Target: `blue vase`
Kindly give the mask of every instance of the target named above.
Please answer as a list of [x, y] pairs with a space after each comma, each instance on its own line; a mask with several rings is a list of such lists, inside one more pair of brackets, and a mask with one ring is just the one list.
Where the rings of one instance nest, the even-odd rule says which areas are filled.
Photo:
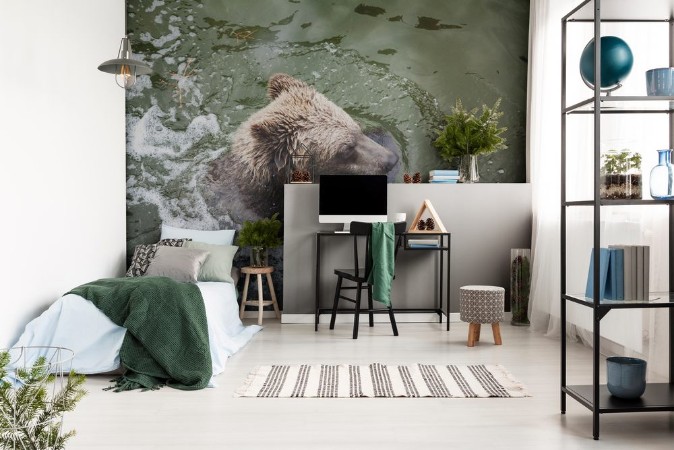
[[607, 357], [607, 388], [612, 395], [620, 398], [629, 399], [635, 399], [641, 397], [645, 391], [646, 385], [646, 375], [647, 361], [638, 358], [624, 357]]
[[671, 149], [658, 150], [659, 163], [651, 170], [650, 179], [650, 193], [652, 198], [657, 199], [674, 199], [674, 182], [671, 163]]

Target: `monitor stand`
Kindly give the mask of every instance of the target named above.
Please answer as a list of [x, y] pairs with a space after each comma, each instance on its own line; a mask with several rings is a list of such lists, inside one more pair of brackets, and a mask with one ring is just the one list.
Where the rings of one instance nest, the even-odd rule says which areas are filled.
[[335, 233], [340, 234], [349, 234], [350, 232], [350, 222], [347, 222], [343, 224], [343, 229], [341, 230], [336, 230]]

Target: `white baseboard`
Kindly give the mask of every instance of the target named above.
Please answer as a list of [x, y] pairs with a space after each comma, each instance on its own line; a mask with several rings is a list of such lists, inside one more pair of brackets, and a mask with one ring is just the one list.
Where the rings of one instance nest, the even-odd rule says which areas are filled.
[[[412, 313], [408, 314], [396, 314], [396, 321], [400, 323], [435, 323], [439, 320], [437, 314], [433, 313]], [[286, 314], [282, 313], [281, 323], [286, 324], [314, 324], [314, 314]], [[353, 315], [349, 314], [339, 314], [336, 319], [336, 323], [353, 323]], [[374, 321], [378, 323], [389, 322], [388, 316], [384, 314], [375, 314]], [[244, 312], [244, 318], [249, 319], [254, 319], [258, 317], [258, 311], [249, 310]], [[456, 323], [460, 322], [460, 313], [450, 313], [449, 318], [451, 323]], [[330, 314], [321, 314], [319, 321], [320, 324], [327, 324], [330, 320]], [[276, 318], [274, 311], [263, 311], [263, 319]], [[512, 320], [512, 313], [505, 311], [503, 322], [508, 323]], [[368, 320], [367, 314], [361, 314], [360, 321], [362, 323]]]
[[[252, 310], [246, 310], [244, 313], [244, 318], [249, 319], [254, 319], [258, 318], [259, 314], [258, 311]], [[263, 318], [266, 319], [271, 319], [276, 318], [275, 312], [272, 310], [266, 311], [268, 310], [264, 310], [263, 313]]]
[[[395, 316], [397, 323], [438, 323], [438, 315], [434, 313], [400, 313]], [[282, 314], [281, 324], [313, 324], [315, 319], [313, 314]], [[353, 314], [338, 314], [336, 318], [336, 323], [353, 323]], [[375, 314], [374, 319], [375, 323], [388, 323], [389, 319], [387, 314]], [[321, 314], [319, 321], [320, 324], [327, 324], [330, 320], [330, 314]], [[459, 322], [459, 313], [450, 313], [450, 322]], [[361, 323], [367, 322], [368, 318], [368, 314], [361, 314], [359, 319]], [[443, 323], [445, 319], [443, 316]]]

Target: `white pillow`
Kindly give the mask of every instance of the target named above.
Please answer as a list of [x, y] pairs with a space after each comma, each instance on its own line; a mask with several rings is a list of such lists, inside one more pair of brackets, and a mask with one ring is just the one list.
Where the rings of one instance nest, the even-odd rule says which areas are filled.
[[182, 239], [191, 238], [193, 241], [216, 245], [233, 245], [235, 230], [222, 230], [210, 231], [187, 229], [183, 229], [162, 224], [161, 233], [161, 239]]

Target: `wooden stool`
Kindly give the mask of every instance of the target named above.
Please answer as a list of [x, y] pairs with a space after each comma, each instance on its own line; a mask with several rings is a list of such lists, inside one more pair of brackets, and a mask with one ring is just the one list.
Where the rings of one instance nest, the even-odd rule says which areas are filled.
[[[240, 308], [240, 318], [243, 319], [246, 303], [257, 303], [259, 309], [258, 320], [258, 324], [262, 326], [263, 316], [263, 307], [267, 305], [273, 305], [274, 310], [277, 318], [280, 319], [280, 313], [272, 281], [271, 274], [275, 269], [272, 267], [242, 267], [241, 273], [245, 274], [244, 289], [243, 288], [242, 300]], [[257, 275], [258, 300], [248, 299], [248, 289], [251, 274]], [[263, 292], [262, 275], [266, 273], [267, 282], [271, 297], [271, 300], [264, 300]]]
[[504, 299], [505, 289], [501, 287], [491, 286], [481, 286], [464, 286], [460, 288], [460, 319], [465, 322], [469, 323], [468, 341], [467, 346], [472, 347], [479, 341], [481, 324], [491, 322], [495, 345], [502, 345], [499, 321], [503, 320], [504, 312]]

